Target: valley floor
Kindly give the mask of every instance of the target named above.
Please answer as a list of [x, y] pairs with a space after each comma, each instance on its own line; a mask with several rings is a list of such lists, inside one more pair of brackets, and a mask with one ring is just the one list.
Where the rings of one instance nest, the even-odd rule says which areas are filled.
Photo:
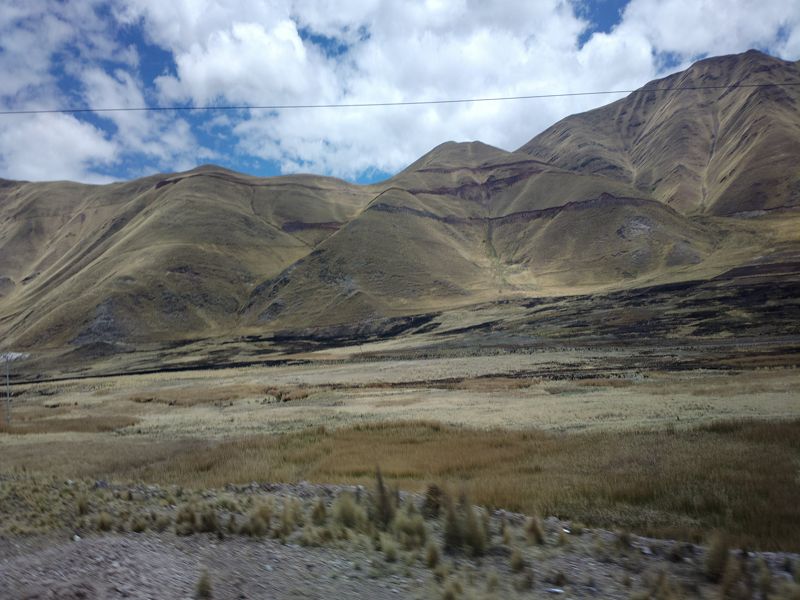
[[[797, 453], [800, 448], [800, 375], [795, 337], [712, 339], [689, 344], [677, 342], [567, 345], [561, 342], [486, 348], [465, 342], [469, 352], [458, 351], [458, 337], [439, 339], [422, 335], [300, 351], [275, 364], [55, 379], [14, 384], [11, 424], [0, 429], [0, 577], [2, 598], [146, 598], [168, 589], [168, 597], [192, 597], [202, 570], [208, 570], [216, 598], [323, 597], [344, 593], [354, 597], [541, 597], [564, 591], [567, 597], [720, 597], [724, 586], [768, 598], [795, 598], [800, 515]], [[425, 519], [426, 538], [441, 554], [436, 566], [427, 565], [428, 542], [409, 544], [395, 525], [378, 534], [372, 526], [345, 526], [333, 516], [343, 486], [363, 485], [362, 511], [373, 511], [375, 471], [379, 466], [389, 484], [409, 493], [401, 504], [419, 511], [428, 485], [435, 484], [485, 515], [486, 547], [478, 558], [461, 548], [445, 550], [445, 516]], [[733, 547], [759, 551], [746, 557], [732, 552], [727, 584], [708, 575], [705, 544], [721, 530]], [[178, 536], [185, 511], [211, 507], [220, 537], [207, 533]], [[241, 530], [261, 502], [276, 503], [271, 525], [258, 537]], [[545, 544], [530, 543], [525, 516], [543, 515]], [[296, 497], [299, 517], [281, 534], [283, 497]], [[457, 334], [506, 343], [513, 334], [479, 329]], [[322, 497], [330, 517], [319, 526], [309, 525], [316, 497]], [[388, 560], [386, 547], [399, 546]]]

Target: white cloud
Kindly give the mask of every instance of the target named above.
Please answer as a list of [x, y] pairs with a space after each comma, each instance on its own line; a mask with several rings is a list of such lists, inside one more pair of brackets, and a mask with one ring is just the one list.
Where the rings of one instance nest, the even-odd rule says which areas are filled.
[[[0, 18], [0, 38], [10, 50], [0, 53], [0, 71], [11, 75], [0, 81], [0, 99], [4, 104], [41, 105], [57, 99], [58, 87], [52, 76], [53, 55], [68, 44], [77, 55], [70, 73], [81, 82], [82, 100], [95, 105], [133, 106], [150, 102], [208, 104], [313, 104], [460, 98], [636, 88], [664, 73], [665, 55], [682, 67], [697, 56], [739, 52], [755, 46], [796, 61], [800, 52], [800, 4], [776, 0], [631, 0], [614, 30], [595, 33], [580, 47], [581, 36], [590, 26], [576, 9], [579, 0], [502, 1], [491, 3], [474, 0], [274, 0], [254, 3], [248, 0], [117, 0], [111, 6], [112, 18], [100, 19], [95, 8], [100, 0], [26, 3], [16, 0]], [[118, 159], [143, 157], [169, 169], [214, 155], [196, 140], [210, 135], [243, 159], [254, 156], [278, 161], [286, 172], [301, 170], [351, 177], [373, 168], [395, 172], [441, 141], [478, 139], [508, 149], [516, 148], [561, 117], [614, 100], [615, 95], [492, 103], [450, 104], [440, 106], [261, 111], [180, 118], [168, 114], [114, 113], [100, 117], [114, 124], [112, 137], [95, 128], [85, 139], [99, 141], [97, 157], [108, 157], [106, 144], [113, 146]], [[114, 32], [116, 26], [140, 27], [147, 39], [172, 54], [175, 66], [152, 81], [140, 81], [136, 68], [141, 58], [135, 48], [117, 43]], [[1, 149], [4, 165], [15, 164], [14, 148]], [[111, 54], [118, 63], [113, 69], [98, 60]], [[308, 33], [331, 40], [319, 46], [308, 38]]]
[[623, 23], [616, 34], [625, 36], [630, 32], [643, 35], [657, 51], [676, 53], [685, 58], [689, 58], [707, 54], [716, 55], [740, 52], [751, 47], [767, 47], [781, 51], [778, 35], [782, 28], [788, 27], [795, 30], [800, 26], [800, 4], [783, 0], [632, 0], [625, 10], [623, 16]]
[[[37, 0], [26, 2], [12, 0], [0, 15], [0, 73], [0, 107], [8, 109], [52, 109], [58, 107], [139, 107], [147, 104], [143, 84], [132, 75], [141, 60], [134, 44], [122, 44], [117, 40], [118, 25], [103, 12], [104, 3], [99, 0], [85, 0], [66, 3], [55, 0]], [[0, 116], [0, 167], [4, 177], [28, 179], [51, 179], [64, 178], [85, 181], [105, 181], [109, 178], [98, 173], [124, 164], [126, 159], [149, 160], [169, 171], [175, 164], [188, 164], [211, 153], [199, 146], [186, 121], [161, 114], [137, 112], [102, 113], [99, 119], [115, 125], [110, 132], [70, 115]], [[66, 89], [58, 77], [65, 77], [78, 84]]]
[[27, 180], [54, 180], [67, 179], [98, 183], [109, 182], [112, 178], [97, 174], [93, 169], [98, 166], [109, 166], [117, 157], [118, 148], [116, 144], [106, 139], [102, 132], [91, 125], [78, 121], [75, 117], [62, 114], [16, 116], [12, 122], [6, 120], [0, 121], [0, 177]]
[[[179, 161], [187, 162], [191, 154], [203, 156], [203, 148], [198, 148], [198, 144], [187, 122], [168, 113], [140, 111], [113, 112], [99, 113], [100, 118], [110, 121], [116, 126], [114, 138], [122, 151], [142, 155], [148, 159], [155, 159], [161, 165], [168, 169]], [[137, 108], [147, 105], [141, 84], [127, 71], [120, 69], [111, 74], [95, 67], [86, 70], [80, 75], [88, 105], [95, 107]]]

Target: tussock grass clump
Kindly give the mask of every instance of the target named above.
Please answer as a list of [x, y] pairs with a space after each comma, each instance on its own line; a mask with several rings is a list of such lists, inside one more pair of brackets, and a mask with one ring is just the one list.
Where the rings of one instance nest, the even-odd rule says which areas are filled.
[[79, 516], [84, 516], [88, 514], [90, 508], [89, 501], [86, 495], [83, 494], [77, 497], [76, 504], [77, 511]]
[[442, 489], [435, 484], [429, 484], [427, 487], [422, 507], [422, 514], [427, 518], [436, 518], [440, 514], [444, 498], [444, 493]]
[[368, 521], [366, 513], [361, 505], [356, 502], [354, 496], [349, 492], [342, 492], [336, 499], [333, 508], [333, 517], [336, 523], [345, 528], [356, 530], [364, 530]]
[[451, 498], [446, 495], [445, 502], [444, 529], [443, 534], [444, 546], [447, 551], [453, 552], [463, 548], [473, 556], [481, 556], [485, 553], [488, 542], [486, 529], [483, 522], [476, 513], [474, 508], [469, 502], [467, 498], [463, 498], [457, 508]]
[[534, 544], [543, 545], [545, 542], [545, 534], [542, 522], [538, 515], [533, 515], [527, 519], [525, 529], [526, 535], [529, 543]]
[[283, 538], [287, 537], [299, 526], [304, 525], [304, 518], [302, 505], [297, 498], [289, 498], [284, 500], [281, 514], [279, 534]]
[[769, 600], [800, 600], [800, 587], [797, 583], [783, 582], [778, 588], [777, 592], [770, 596], [769, 595]]
[[175, 531], [177, 535], [191, 535], [196, 531], [197, 519], [196, 508], [192, 505], [183, 505], [177, 512], [175, 520]]
[[533, 588], [535, 580], [533, 572], [529, 569], [524, 569], [521, 573], [519, 577], [514, 581], [514, 588], [520, 592], [524, 592]]
[[464, 538], [461, 520], [459, 518], [454, 504], [449, 495], [445, 500], [445, 509], [443, 535], [444, 546], [446, 550], [451, 551], [458, 549], [463, 545]]
[[515, 547], [512, 551], [509, 560], [509, 565], [513, 573], [517, 573], [521, 572], [526, 566], [525, 560], [523, 555], [519, 548]]
[[108, 512], [102, 511], [96, 516], [95, 524], [98, 530], [105, 532], [107, 532], [111, 530], [113, 526], [113, 518]]
[[172, 522], [170, 516], [165, 514], [159, 514], [153, 522], [153, 528], [155, 531], [160, 533], [166, 531], [170, 526]]
[[485, 553], [487, 546], [487, 539], [486, 530], [483, 523], [477, 515], [473, 506], [468, 504], [463, 510], [463, 521], [464, 543], [472, 556], [481, 556]]
[[730, 552], [730, 543], [727, 535], [717, 530], [712, 536], [709, 543], [705, 560], [705, 573], [709, 580], [713, 582], [718, 582], [722, 577], [727, 565]]
[[134, 533], [142, 533], [147, 530], [148, 526], [148, 522], [147, 518], [142, 515], [137, 515], [132, 518], [130, 526], [130, 530]]
[[435, 569], [438, 565], [440, 560], [440, 555], [438, 547], [434, 541], [430, 541], [427, 546], [426, 550], [425, 559], [427, 567], [431, 569]]
[[310, 524], [306, 524], [301, 533], [299, 542], [303, 546], [311, 547], [320, 546], [323, 542], [322, 537], [320, 536], [318, 528]]
[[660, 571], [654, 578], [650, 576], [645, 578], [645, 589], [637, 592], [631, 595], [631, 600], [678, 600], [684, 597], [679, 591], [665, 571]]
[[268, 534], [271, 528], [272, 518], [274, 511], [274, 500], [270, 497], [264, 501], [257, 505], [249, 514], [246, 520], [236, 530], [236, 519], [233, 514], [229, 515], [228, 528], [229, 533], [239, 532], [239, 534], [251, 537], [262, 537]]
[[327, 519], [327, 511], [324, 500], [322, 498], [318, 498], [313, 507], [311, 514], [311, 519], [313, 524], [317, 526], [322, 526], [326, 523]]
[[396, 508], [392, 495], [386, 485], [379, 467], [378, 467], [375, 474], [376, 482], [373, 511], [372, 518], [378, 528], [383, 531], [387, 530], [395, 516]]
[[206, 505], [199, 514], [199, 521], [197, 525], [197, 531], [203, 533], [217, 533], [220, 531], [220, 527], [216, 512], [213, 506], [209, 505]]
[[211, 600], [213, 596], [212, 593], [212, 588], [210, 576], [207, 570], [203, 570], [196, 585], [194, 598], [197, 600]]
[[269, 526], [257, 512], [253, 512], [239, 529], [239, 533], [251, 537], [264, 537], [269, 531]]
[[381, 546], [386, 562], [393, 563], [398, 560], [399, 553], [397, 544], [393, 538], [386, 534], [381, 534]]
[[392, 525], [392, 529], [397, 539], [406, 550], [412, 550], [424, 546], [428, 536], [424, 520], [411, 503], [408, 503], [405, 509], [397, 512]]
[[772, 573], [763, 557], [759, 557], [756, 563], [758, 588], [762, 598], [768, 598], [773, 591], [773, 586]]
[[616, 542], [619, 547], [623, 549], [628, 549], [632, 547], [632, 538], [630, 532], [627, 530], [621, 530], [616, 533]]
[[442, 593], [443, 600], [455, 600], [460, 597], [463, 592], [463, 587], [458, 579], [454, 577], [450, 577], [445, 584]]
[[720, 579], [720, 596], [721, 600], [748, 600], [754, 597], [753, 590], [749, 589], [748, 583], [744, 577], [744, 567], [741, 560], [737, 556], [729, 555], [726, 560], [724, 570]]
[[275, 510], [274, 501], [271, 496], [255, 507], [253, 514], [259, 517], [265, 523], [267, 527], [271, 527], [271, 521]]
[[177, 535], [191, 535], [195, 533], [221, 533], [221, 529], [216, 511], [213, 505], [207, 504], [199, 506], [191, 502], [180, 507], [177, 512], [175, 519], [175, 531]]

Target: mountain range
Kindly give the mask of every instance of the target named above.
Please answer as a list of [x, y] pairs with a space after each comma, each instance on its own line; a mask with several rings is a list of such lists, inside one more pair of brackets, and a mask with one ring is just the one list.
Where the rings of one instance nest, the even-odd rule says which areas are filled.
[[333, 178], [305, 175], [257, 178], [208, 164], [184, 173], [158, 175], [108, 185], [0, 180], [0, 337], [4, 349], [43, 351], [94, 348], [103, 353], [122, 352], [148, 344], [169, 345], [188, 340], [241, 338], [373, 322], [514, 299], [596, 294], [690, 280], [705, 280], [765, 264], [800, 264], [800, 62], [787, 62], [756, 51], [701, 60], [686, 70], [652, 82], [623, 99], [592, 111], [564, 118], [512, 153], [478, 142], [441, 144], [386, 182], [360, 186]]

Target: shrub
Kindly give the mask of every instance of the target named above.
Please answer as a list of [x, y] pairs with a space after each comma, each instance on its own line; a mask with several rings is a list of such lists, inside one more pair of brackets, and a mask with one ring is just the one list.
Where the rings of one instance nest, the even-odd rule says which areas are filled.
[[718, 582], [721, 578], [726, 567], [730, 551], [729, 542], [727, 536], [721, 532], [715, 532], [712, 536], [708, 546], [705, 562], [705, 573], [709, 580], [713, 582]]

